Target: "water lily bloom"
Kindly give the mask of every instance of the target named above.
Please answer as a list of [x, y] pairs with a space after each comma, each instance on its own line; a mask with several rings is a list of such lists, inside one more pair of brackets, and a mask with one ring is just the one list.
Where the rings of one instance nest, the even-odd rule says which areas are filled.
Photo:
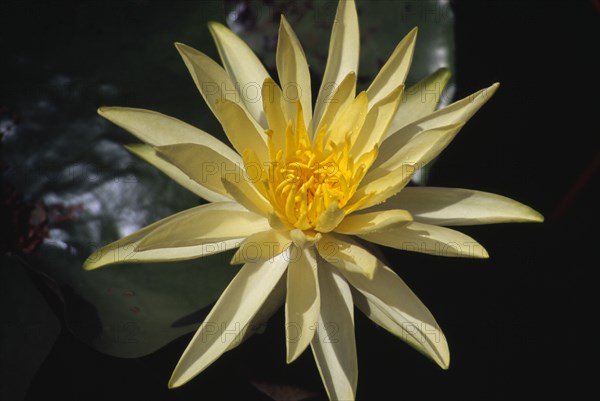
[[503, 196], [467, 189], [407, 186], [413, 174], [439, 154], [477, 110], [494, 94], [498, 83], [434, 112], [437, 102], [416, 89], [446, 85], [450, 74], [442, 69], [405, 92], [404, 83], [411, 61], [417, 30], [411, 31], [397, 46], [368, 89], [356, 94], [356, 81], [359, 56], [359, 29], [354, 1], [339, 1], [321, 87], [313, 106], [309, 68], [301, 44], [285, 18], [281, 18], [276, 56], [278, 85], [251, 50], [236, 34], [217, 22], [209, 25], [223, 65], [184, 44], [175, 44], [204, 99], [217, 118], [234, 149], [209, 134], [176, 119], [152, 111], [118, 107], [101, 107], [99, 114], [137, 136], [145, 144], [131, 145], [127, 148], [209, 203], [167, 217], [97, 251], [86, 260], [86, 270], [117, 262], [168, 261], [196, 258], [237, 248], [231, 263], [243, 265], [192, 338], [175, 369], [168, 386], [178, 387], [200, 373], [225, 352], [238, 345], [251, 328], [279, 307], [285, 304], [287, 363], [293, 362], [309, 345], [330, 399], [354, 399], [357, 385], [357, 363], [354, 332], [354, 304], [372, 320], [426, 355], [445, 370], [450, 365], [447, 340], [432, 315], [396, 273], [368, 249], [368, 242], [398, 249], [451, 257], [488, 258], [486, 250], [473, 239], [447, 226], [508, 222], [540, 222], [543, 216], [526, 206]]

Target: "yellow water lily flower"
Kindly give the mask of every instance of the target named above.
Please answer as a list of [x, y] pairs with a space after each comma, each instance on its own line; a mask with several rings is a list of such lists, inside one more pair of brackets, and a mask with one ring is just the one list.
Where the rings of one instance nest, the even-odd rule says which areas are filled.
[[405, 92], [404, 81], [410, 65], [417, 32], [413, 29], [399, 44], [367, 90], [356, 94], [356, 75], [359, 57], [359, 32], [355, 2], [339, 1], [323, 79], [313, 108], [309, 68], [301, 44], [284, 16], [281, 20], [276, 57], [279, 84], [275, 83], [251, 49], [236, 34], [217, 22], [209, 25], [224, 67], [202, 53], [180, 43], [175, 44], [204, 99], [217, 118], [235, 150], [205, 132], [173, 118], [152, 111], [117, 107], [102, 107], [98, 113], [146, 142], [128, 149], [210, 203], [174, 214], [97, 251], [84, 263], [87, 270], [113, 263], [192, 259], [239, 247], [231, 262], [244, 264], [195, 334], [176, 367], [168, 386], [179, 387], [201, 372], [225, 352], [238, 345], [250, 328], [285, 303], [287, 362], [292, 362], [310, 345], [328, 395], [332, 399], [354, 399], [357, 385], [357, 364], [354, 333], [354, 304], [374, 321], [432, 359], [445, 370], [450, 365], [447, 341], [432, 315], [396, 273], [365, 248], [366, 241], [398, 249], [453, 257], [488, 258], [486, 250], [471, 237], [446, 227], [501, 222], [540, 222], [543, 216], [525, 205], [501, 196], [473, 190], [435, 187], [406, 187], [413, 174], [441, 152], [476, 111], [494, 94], [498, 83], [435, 112], [436, 102], [417, 89], [446, 85], [450, 74], [442, 69]]

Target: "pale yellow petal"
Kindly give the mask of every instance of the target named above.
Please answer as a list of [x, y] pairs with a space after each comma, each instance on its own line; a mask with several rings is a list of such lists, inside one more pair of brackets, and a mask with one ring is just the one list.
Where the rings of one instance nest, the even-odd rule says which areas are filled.
[[448, 228], [427, 224], [415, 222], [403, 224], [387, 230], [361, 235], [359, 237], [371, 242], [390, 247], [402, 250], [424, 253], [438, 256], [453, 257], [480, 258], [488, 258], [489, 256], [484, 247], [472, 238], [460, 232]]
[[234, 102], [242, 107], [247, 111], [246, 107], [237, 88], [231, 80], [225, 69], [212, 59], [203, 53], [199, 51], [181, 43], [174, 43], [188, 69], [197, 87], [208, 106], [218, 119], [219, 117], [216, 112], [215, 107], [217, 101], [228, 100]]
[[[85, 260], [84, 267], [87, 271], [107, 265], [118, 263], [151, 262], [183, 260], [196, 258], [221, 252], [238, 247], [242, 241], [244, 236], [242, 231], [236, 233], [228, 238], [212, 243], [207, 243], [193, 246], [173, 248], [165, 248], [143, 251], [136, 250], [143, 239], [156, 230], [160, 229], [174, 220], [195, 212], [191, 209], [172, 215], [143, 228], [132, 234], [108, 245], [96, 251]], [[234, 202], [209, 204], [214, 208], [229, 209], [233, 211], [239, 211], [243, 210], [241, 206]], [[204, 208], [208, 205], [202, 205], [197, 208]]]
[[131, 144], [125, 146], [129, 151], [157, 168], [176, 182], [200, 197], [205, 199], [210, 202], [218, 202], [229, 201], [232, 199], [227, 196], [208, 189], [202, 185], [191, 179], [184, 173], [180, 169], [158, 156], [155, 150], [152, 146], [143, 144]]
[[327, 101], [333, 92], [350, 72], [358, 73], [359, 49], [359, 45], [360, 41], [358, 19], [354, 0], [339, 1], [333, 25], [329, 46], [328, 58], [318, 96], [316, 102], [313, 119], [314, 122], [313, 127], [318, 126]]
[[423, 131], [411, 138], [409, 142], [402, 146], [398, 151], [367, 174], [366, 180], [368, 181], [382, 176], [394, 171], [404, 164], [411, 164], [421, 168], [427, 165], [430, 161], [441, 153], [451, 142], [462, 128], [465, 123], [457, 123], [450, 125], [428, 129]]
[[444, 95], [444, 90], [451, 76], [450, 71], [446, 68], [441, 68], [435, 72], [404, 91], [402, 101], [384, 137], [389, 136], [405, 126], [426, 116], [432, 113]]
[[313, 127], [317, 127], [315, 133], [322, 129], [331, 129], [335, 124], [335, 122], [352, 103], [354, 101], [356, 90], [356, 74], [353, 70], [345, 76], [338, 86], [332, 89], [332, 92], [324, 102], [324, 110], [320, 121], [312, 120], [310, 125]]
[[299, 248], [303, 248], [316, 245], [315, 244], [322, 238], [322, 234], [317, 232], [318, 233], [311, 233], [298, 229], [293, 229], [289, 231], [289, 235], [293, 243], [299, 247]]
[[489, 87], [479, 91], [452, 104], [442, 109], [436, 111], [412, 123], [389, 135], [382, 144], [380, 153], [374, 167], [387, 160], [416, 136], [424, 131], [459, 124], [465, 124], [493, 95], [499, 86], [497, 83]]
[[317, 244], [317, 249], [321, 257], [329, 263], [342, 270], [354, 272], [361, 274], [368, 278], [372, 278], [375, 272], [378, 262], [377, 258], [361, 246], [349, 236], [326, 234]]
[[128, 131], [144, 142], [154, 146], [161, 146], [184, 143], [192, 143], [204, 145], [213, 149], [235, 163], [241, 163], [241, 157], [228, 146], [209, 134], [195, 127], [176, 119], [150, 110], [119, 107], [101, 107], [97, 112], [102, 116], [115, 124]]
[[319, 285], [321, 297], [321, 307], [317, 331], [311, 343], [313, 354], [329, 399], [334, 400], [355, 400], [358, 373], [354, 324], [354, 309], [352, 296], [349, 285], [333, 267], [320, 259], [318, 269]]
[[380, 177], [367, 181], [365, 176], [360, 186], [348, 203], [346, 207], [359, 211], [379, 204], [387, 199], [397, 193], [409, 183], [411, 178], [417, 169], [414, 164], [402, 164], [394, 171]]
[[255, 54], [245, 42], [229, 29], [220, 23], [212, 22], [208, 25], [211, 33], [214, 39], [221, 59], [225, 69], [229, 75], [233, 84], [237, 86], [239, 94], [249, 113], [262, 127], [266, 128], [266, 120], [264, 112], [262, 108], [261, 93], [261, 85], [269, 75], [263, 65]]
[[169, 383], [170, 388], [181, 386], [203, 371], [225, 352], [242, 339], [251, 322], [277, 284], [284, 273], [288, 264], [288, 255], [282, 253], [273, 260], [260, 263], [249, 263], [244, 265], [225, 290], [188, 345], [175, 368]]
[[335, 121], [327, 138], [327, 142], [332, 141], [337, 144], [343, 144], [347, 136], [350, 136], [352, 144], [354, 142], [361, 130], [367, 116], [368, 108], [368, 99], [366, 94], [364, 91], [358, 94], [349, 106], [343, 111]]
[[367, 90], [367, 94], [370, 100], [371, 104], [374, 104], [388, 95], [399, 86], [403, 84], [408, 73], [411, 63], [418, 29], [415, 27], [401, 40], [387, 61], [381, 69]]
[[250, 149], [254, 151], [261, 161], [268, 161], [268, 153], [264, 131], [245, 111], [242, 107], [233, 102], [226, 100], [218, 100], [215, 107], [216, 113], [229, 140], [240, 155], [244, 153], [245, 150]]
[[[156, 147], [158, 154], [187, 174], [190, 178], [211, 190], [221, 194], [226, 194], [250, 210], [266, 211], [270, 209], [270, 203], [258, 192], [253, 182], [260, 182], [261, 177], [249, 176], [242, 166], [233, 162], [211, 148], [195, 144], [179, 144], [175, 145]], [[231, 191], [231, 186], [237, 186], [237, 191]]]
[[264, 217], [248, 211], [232, 202], [225, 203], [212, 203], [199, 206], [180, 213], [146, 235], [135, 249], [137, 251], [144, 251], [161, 248], [170, 248], [194, 246], [209, 243], [240, 237], [244, 238], [252, 234], [268, 229], [268, 220]]
[[207, 243], [195, 246], [171, 248], [161, 248], [145, 251], [135, 251], [144, 235], [134, 236], [133, 235], [112, 243], [95, 252], [86, 259], [83, 266], [85, 270], [92, 270], [112, 264], [133, 263], [143, 263], [168, 262], [188, 260], [204, 257], [234, 249], [239, 247], [244, 238], [240, 237], [211, 243]]
[[340, 222], [344, 219], [345, 214], [344, 210], [339, 208], [337, 201], [332, 201], [328, 208], [323, 211], [320, 215], [317, 222], [317, 226], [314, 228], [319, 232], [324, 233], [329, 232], [335, 229]]
[[358, 235], [378, 231], [385, 230], [393, 225], [397, 225], [403, 222], [407, 223], [413, 220], [412, 216], [407, 210], [397, 209], [392, 209], [359, 214], [353, 214], [345, 217], [343, 221], [336, 227], [335, 232], [350, 235]]
[[275, 149], [284, 149], [285, 143], [285, 133], [289, 118], [286, 112], [286, 107], [284, 107], [283, 95], [281, 89], [271, 78], [267, 78], [264, 82], [262, 88], [262, 96], [263, 106], [270, 131], [272, 129], [272, 138]]
[[295, 122], [296, 116], [296, 102], [299, 100], [302, 104], [305, 127], [309, 125], [312, 117], [312, 106], [311, 83], [309, 70], [306, 58], [301, 45], [295, 33], [283, 15], [281, 16], [276, 55], [276, 64], [283, 96], [284, 104], [286, 105], [288, 118]]
[[231, 264], [249, 263], [253, 263], [272, 259], [277, 255], [287, 250], [291, 245], [291, 238], [279, 230], [267, 229], [265, 231], [257, 232], [249, 236], [241, 243], [240, 247], [231, 260]]
[[456, 188], [426, 187], [406, 187], [399, 193], [380, 205], [374, 207], [373, 210], [384, 210], [394, 208], [405, 208], [413, 214], [415, 221], [436, 225], [449, 226], [472, 225], [515, 222], [543, 222], [543, 216], [531, 208], [519, 202], [503, 196], [480, 191]]
[[439, 326], [430, 312], [399, 276], [379, 261], [374, 277], [371, 280], [360, 274], [339, 270], [348, 281], [368, 302], [361, 300], [359, 296], [354, 296], [355, 302], [369, 317], [404, 340], [409, 344], [434, 360], [443, 368], [447, 368], [449, 364], [449, 351], [447, 341]]
[[[405, 86], [401, 85], [391, 91], [388, 95], [381, 99], [373, 106], [369, 110], [364, 123], [356, 141], [353, 145], [351, 153], [354, 157], [358, 158], [363, 154], [370, 151], [375, 147], [380, 145], [391, 121], [395, 114], [402, 98], [402, 93]], [[373, 100], [369, 100], [370, 105]]]
[[240, 338], [230, 344], [227, 350], [228, 351], [240, 345], [254, 334], [263, 332], [268, 321], [284, 304], [286, 292], [286, 274], [284, 273], [257, 313], [256, 313]]
[[[228, 194], [231, 194], [232, 198], [245, 207], [250, 211], [254, 212], [261, 215], [266, 216], [270, 215], [273, 211], [271, 204], [266, 200], [259, 190], [260, 186], [250, 185], [240, 185], [238, 182], [232, 181], [230, 177], [223, 177], [223, 185]], [[248, 180], [252, 183], [252, 178]]]
[[[429, 129], [419, 133], [390, 157], [368, 172], [350, 202], [356, 201], [368, 194], [373, 194], [370, 199], [361, 206], [359, 210], [378, 204], [399, 192], [409, 181], [416, 170], [426, 165], [446, 148], [464, 125], [460, 123], [453, 125]], [[385, 141], [381, 150], [387, 146]]]
[[317, 275], [317, 265], [315, 251], [313, 247], [301, 249], [294, 245], [290, 249], [289, 255], [290, 261], [287, 277], [287, 295], [285, 309], [286, 329], [287, 363], [293, 362], [306, 348], [312, 341], [316, 329], [320, 311], [320, 293]]

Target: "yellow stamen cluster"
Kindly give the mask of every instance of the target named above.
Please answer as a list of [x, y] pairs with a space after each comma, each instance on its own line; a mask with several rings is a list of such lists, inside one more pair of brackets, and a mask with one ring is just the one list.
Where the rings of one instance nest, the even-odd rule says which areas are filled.
[[[351, 154], [351, 133], [347, 134], [343, 143], [327, 142], [328, 130], [326, 126], [320, 128], [311, 142], [302, 117], [302, 108], [298, 101], [295, 128], [290, 119], [283, 134], [266, 129], [270, 162], [264, 171], [266, 179], [262, 180], [261, 192], [268, 198], [280, 220], [296, 228], [303, 230], [317, 229], [320, 218], [325, 210], [335, 208], [342, 210], [347, 214], [355, 208], [349, 202], [366, 172], [375, 159], [377, 153], [376, 149], [363, 155], [355, 161]], [[284, 149], [275, 147], [274, 135], [285, 135]]]

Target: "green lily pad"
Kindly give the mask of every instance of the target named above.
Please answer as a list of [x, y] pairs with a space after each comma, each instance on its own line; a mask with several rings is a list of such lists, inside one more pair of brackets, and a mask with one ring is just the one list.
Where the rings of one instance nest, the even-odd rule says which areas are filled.
[[[20, 124], [18, 133], [5, 144], [9, 165], [32, 165], [30, 169], [11, 169], [6, 175], [31, 197], [42, 199], [50, 215], [49, 236], [37, 252], [28, 258], [31, 266], [53, 279], [60, 290], [65, 304], [67, 326], [77, 337], [101, 351], [114, 356], [135, 357], [153, 352], [179, 336], [195, 329], [202, 316], [192, 319], [184, 320], [214, 301], [238, 269], [229, 265], [230, 254], [217, 255], [193, 261], [163, 264], [145, 264], [110, 266], [91, 273], [81, 269], [84, 259], [95, 250], [171, 213], [197, 205], [200, 200], [156, 170], [128, 153], [115, 139], [119, 130], [96, 116], [79, 117], [70, 122], [60, 119], [57, 125], [41, 114], [34, 114]], [[69, 107], [69, 102], [51, 90], [45, 94], [57, 110]], [[56, 138], [43, 137], [45, 132], [54, 129], [62, 134]]]
[[233, 253], [229, 252], [191, 261], [172, 263], [135, 264], [113, 265], [90, 272], [84, 271], [78, 265], [81, 261], [76, 252], [70, 256], [65, 254], [60, 244], [46, 241], [40, 252], [43, 256], [44, 272], [60, 283], [60, 290], [65, 302], [65, 314], [68, 328], [79, 338], [101, 352], [120, 357], [140, 357], [160, 348], [176, 338], [195, 329], [208, 312], [206, 306], [213, 302], [240, 268], [228, 264]]
[[3, 256], [0, 260], [0, 308], [2, 319], [0, 330], [0, 400], [21, 400], [25, 398], [30, 383], [34, 375], [50, 351], [60, 332], [60, 325], [58, 320], [28, 276], [25, 266], [14, 257]]

